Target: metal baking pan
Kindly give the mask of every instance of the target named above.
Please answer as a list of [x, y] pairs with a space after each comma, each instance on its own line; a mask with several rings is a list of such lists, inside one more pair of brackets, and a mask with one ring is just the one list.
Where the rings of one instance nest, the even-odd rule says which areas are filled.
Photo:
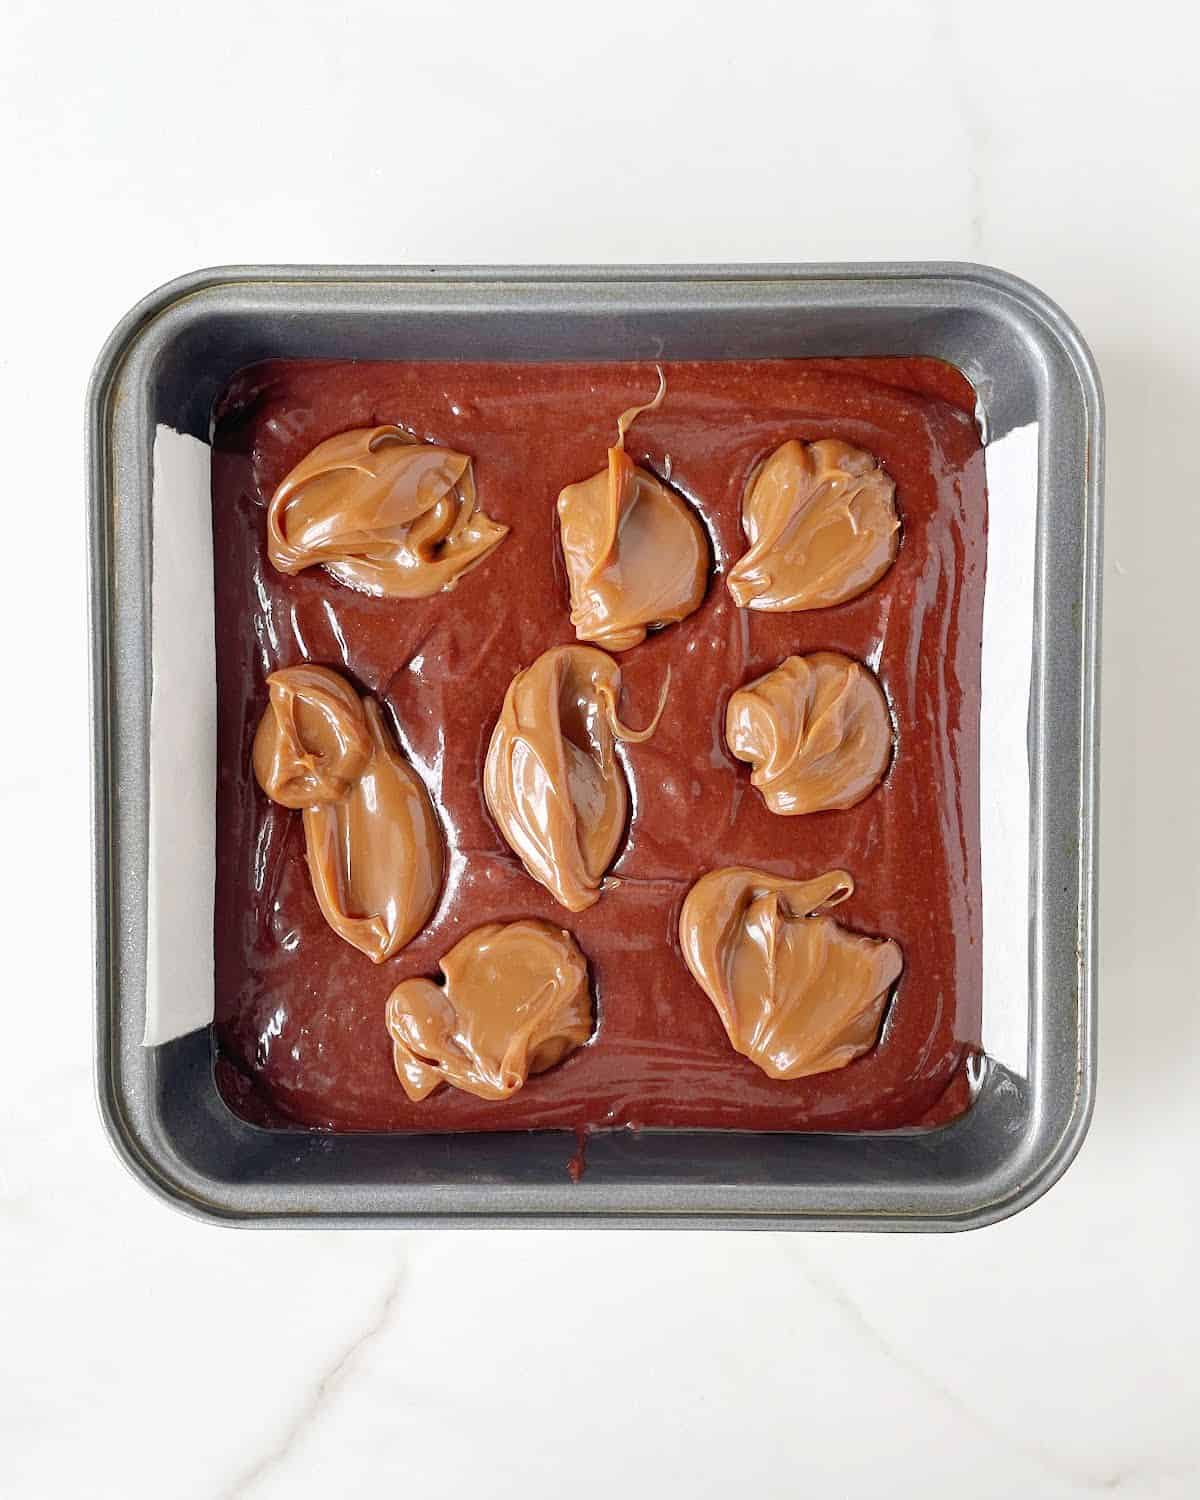
[[[1089, 1125], [1095, 1077], [1095, 860], [1097, 661], [1103, 421], [1098, 375], [1086, 344], [1057, 307], [1031, 286], [991, 268], [951, 264], [618, 268], [226, 268], [195, 273], [154, 292], [123, 318], [100, 354], [88, 392], [93, 716], [97, 1088], [106, 1131], [126, 1164], [162, 1197], [202, 1217], [249, 1225], [585, 1225], [940, 1230], [973, 1227], [1003, 1218], [1035, 1200], [1069, 1165]], [[602, 1133], [589, 1140], [584, 1179], [569, 1180], [560, 1132], [381, 1136], [261, 1130], [236, 1119], [216, 1093], [210, 1030], [149, 1049], [141, 1045], [145, 1001], [151, 447], [158, 422], [207, 440], [213, 399], [236, 369], [266, 357], [546, 359], [932, 355], [958, 366], [974, 384], [988, 441], [1035, 420], [1039, 432], [1032, 672], [1028, 722], [1030, 887], [1026, 1061], [1023, 1071], [984, 1060], [972, 1109], [940, 1130], [850, 1135], [646, 1131]]]

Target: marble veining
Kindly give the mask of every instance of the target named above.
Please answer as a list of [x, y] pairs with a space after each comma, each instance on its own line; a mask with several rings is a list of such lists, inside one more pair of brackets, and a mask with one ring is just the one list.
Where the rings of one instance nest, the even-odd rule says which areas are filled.
[[377, 1306], [365, 1326], [355, 1332], [348, 1343], [319, 1371], [309, 1394], [293, 1415], [276, 1441], [227, 1488], [220, 1492], [220, 1500], [242, 1500], [255, 1493], [264, 1477], [289, 1464], [298, 1445], [318, 1437], [321, 1420], [328, 1403], [338, 1397], [353, 1378], [364, 1350], [373, 1342], [385, 1336], [404, 1288], [404, 1265], [402, 1261], [387, 1279]]

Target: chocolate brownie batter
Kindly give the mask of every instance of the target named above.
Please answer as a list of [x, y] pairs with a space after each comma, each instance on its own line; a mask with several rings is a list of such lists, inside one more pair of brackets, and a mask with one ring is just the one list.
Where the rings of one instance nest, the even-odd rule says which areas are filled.
[[[968, 383], [950, 367], [927, 359], [666, 363], [667, 398], [628, 430], [629, 458], [685, 497], [708, 530], [716, 567], [700, 609], [619, 655], [624, 720], [649, 723], [670, 666], [670, 697], [654, 737], [620, 747], [631, 790], [629, 828], [599, 902], [574, 915], [527, 875], [491, 820], [483, 796], [484, 756], [510, 681], [549, 647], [575, 641], [554, 503], [561, 491], [603, 467], [618, 413], [656, 392], [653, 364], [544, 364], [269, 362], [239, 373], [216, 406], [213, 473], [219, 722], [216, 1022], [219, 1085], [230, 1106], [256, 1123], [352, 1130], [457, 1130], [624, 1126], [859, 1130], [941, 1123], [968, 1107], [967, 1064], [979, 1041], [981, 976], [978, 787], [979, 674], [986, 531], [983, 460]], [[379, 966], [340, 938], [320, 914], [306, 862], [302, 815], [267, 799], [250, 769], [270, 671], [308, 661], [333, 668], [387, 707], [398, 741], [430, 791], [446, 841], [446, 883], [427, 927]], [[842, 1070], [777, 1081], [732, 1050], [717, 1012], [687, 970], [677, 936], [686, 891], [708, 869], [742, 864], [801, 881], [840, 868], [856, 882], [838, 921], [899, 944], [904, 965], [876, 1048]], [[418, 599], [372, 598], [314, 568], [286, 577], [267, 560], [266, 505], [278, 483], [315, 445], [347, 429], [391, 423], [472, 458], [480, 509], [510, 532], [453, 590]], [[532, 917], [569, 930], [590, 963], [597, 1021], [592, 1039], [506, 1100], [486, 1100], [448, 1086], [414, 1103], [397, 1082], [384, 1007], [400, 980], [438, 974], [440, 958], [474, 927]], [[863, 596], [833, 608], [774, 614], [737, 608], [723, 578], [748, 545], [741, 528], [742, 496], [756, 464], [789, 439], [837, 438], [872, 453], [895, 482], [902, 537], [895, 564]], [[870, 665], [889, 699], [896, 748], [881, 784], [854, 807], [787, 818], [771, 812], [724, 741], [730, 694], [792, 656], [835, 650]]]

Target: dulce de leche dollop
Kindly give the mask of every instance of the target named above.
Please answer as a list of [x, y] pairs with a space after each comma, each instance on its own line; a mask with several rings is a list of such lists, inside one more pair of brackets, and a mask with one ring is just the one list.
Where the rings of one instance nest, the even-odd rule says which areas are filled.
[[386, 1004], [386, 1025], [392, 1040], [395, 1071], [409, 1099], [419, 1102], [445, 1082], [487, 1101], [505, 1099], [521, 1088], [529, 1075], [548, 1070], [588, 1039], [593, 1027], [586, 960], [568, 933], [538, 919], [486, 924], [463, 937], [441, 960], [444, 986], [422, 977], [405, 980], [394, 989]]
[[894, 504], [894, 482], [870, 454], [837, 440], [827, 439], [808, 444], [793, 440], [780, 445], [752, 475], [743, 500], [742, 523], [750, 547], [730, 570], [726, 582], [737, 606], [763, 611], [801, 611], [837, 605], [855, 598], [875, 584], [892, 565], [898, 549], [900, 524]]
[[788, 1080], [840, 1069], [872, 1049], [877, 1041], [889, 992], [903, 969], [899, 945], [853, 932], [821, 912], [851, 896], [855, 884], [847, 872], [836, 870], [807, 881], [790, 880], [744, 866], [710, 871], [694, 884], [684, 901], [678, 930], [687, 967], [717, 1009], [732, 1046], [773, 1079]]
[[644, 640], [648, 630], [679, 621], [697, 610], [704, 597], [710, 555], [703, 527], [691, 507], [656, 476], [633, 462], [624, 450], [625, 431], [640, 413], [653, 410], [662, 402], [666, 383], [661, 370], [659, 392], [648, 405], [631, 407], [618, 418], [618, 443], [608, 449], [608, 467], [586, 480], [564, 487], [557, 500], [561, 544], [570, 588], [571, 620], [578, 638], [617, 652], [629, 649]]
[[265, 793], [284, 807], [302, 809], [309, 872], [320, 910], [332, 929], [377, 964], [392, 956], [425, 925], [441, 889], [443, 869], [442, 839], [426, 787], [397, 749], [374, 698], [362, 699], [340, 675], [320, 666], [302, 665], [277, 671], [268, 678], [270, 700], [255, 737], [252, 755], [256, 778]]
[[478, 507], [470, 457], [420, 440], [397, 426], [351, 429], [321, 442], [287, 474], [270, 499], [267, 517], [269, 559], [278, 570], [291, 575], [318, 564], [341, 582], [372, 595], [399, 598], [422, 598], [451, 587], [503, 540], [509, 528], [491, 520]]
[[598, 901], [601, 882], [614, 857], [624, 831], [628, 806], [628, 790], [624, 771], [613, 750], [616, 739], [638, 743], [653, 735], [666, 703], [666, 686], [653, 722], [642, 731], [633, 731], [621, 723], [616, 710], [622, 676], [616, 662], [603, 651], [582, 645], [551, 648], [511, 681], [488, 749], [484, 771], [484, 800], [506, 840], [529, 872], [568, 910], [581, 911]]
[[861, 663], [834, 651], [787, 657], [778, 667], [732, 693], [726, 713], [726, 740], [732, 754], [753, 766], [751, 781], [773, 813], [792, 815], [853, 807], [880, 783], [892, 753], [892, 735], [886, 699], [874, 674]]

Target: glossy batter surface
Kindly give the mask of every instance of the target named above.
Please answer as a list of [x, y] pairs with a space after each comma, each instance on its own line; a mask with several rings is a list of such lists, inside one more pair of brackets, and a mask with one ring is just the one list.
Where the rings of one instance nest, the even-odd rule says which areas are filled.
[[[489, 818], [482, 791], [483, 757], [510, 679], [547, 648], [574, 640], [555, 515], [558, 492], [602, 466], [618, 413], [656, 390], [653, 365], [271, 362], [240, 373], [216, 406], [213, 469], [219, 722], [216, 1020], [219, 1086], [232, 1107], [252, 1121], [351, 1130], [461, 1130], [634, 1125], [784, 1130], [888, 1128], [945, 1121], [968, 1107], [967, 1062], [979, 1044], [981, 971], [978, 806], [979, 674], [986, 531], [983, 459], [966, 380], [934, 360], [667, 363], [667, 400], [632, 426], [625, 445], [633, 461], [672, 484], [700, 512], [717, 567], [700, 610], [620, 656], [625, 720], [649, 722], [669, 664], [672, 692], [655, 736], [620, 748], [632, 789], [629, 832], [612, 872], [620, 882], [588, 910], [573, 916], [525, 873]], [[429, 926], [399, 954], [378, 967], [335, 935], [320, 914], [308, 875], [300, 815], [272, 803], [255, 784], [249, 761], [270, 671], [306, 660], [334, 667], [390, 708], [400, 743], [430, 790], [447, 838], [447, 883]], [[898, 941], [905, 963], [877, 1048], [840, 1071], [780, 1083], [732, 1050], [717, 1014], [684, 965], [676, 935], [683, 896], [703, 871], [739, 863], [802, 880], [839, 867], [853, 873], [857, 889], [837, 912], [845, 926]], [[345, 429], [389, 423], [473, 457], [480, 508], [511, 532], [453, 591], [418, 600], [375, 599], [343, 587], [318, 567], [288, 578], [267, 562], [266, 503], [283, 476], [319, 442]], [[388, 994], [403, 978], [437, 975], [440, 957], [475, 926], [532, 917], [569, 929], [590, 961], [598, 1021], [592, 1041], [503, 1101], [485, 1101], [449, 1087], [411, 1103], [396, 1079], [384, 1013]], [[903, 535], [896, 563], [866, 595], [835, 608], [784, 615], [738, 610], [722, 580], [747, 545], [740, 526], [742, 494], [754, 466], [786, 440], [834, 437], [868, 450], [894, 479]], [[838, 651], [870, 664], [889, 698], [897, 746], [883, 784], [852, 809], [785, 818], [770, 812], [723, 740], [729, 694], [792, 654]]]

